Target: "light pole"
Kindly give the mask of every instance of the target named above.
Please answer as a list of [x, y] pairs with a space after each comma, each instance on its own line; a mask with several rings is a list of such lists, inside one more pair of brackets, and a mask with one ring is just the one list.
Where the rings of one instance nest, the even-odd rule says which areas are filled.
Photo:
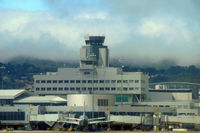
[[123, 105], [123, 97], [122, 99], [123, 95], [122, 92], [123, 94], [123, 70], [124, 66], [122, 64], [121, 69], [121, 105]]

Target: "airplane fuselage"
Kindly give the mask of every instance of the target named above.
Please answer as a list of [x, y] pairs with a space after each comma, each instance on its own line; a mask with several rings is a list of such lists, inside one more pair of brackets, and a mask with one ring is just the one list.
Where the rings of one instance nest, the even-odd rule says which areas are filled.
[[79, 122], [79, 126], [83, 127], [87, 127], [88, 125], [88, 120], [86, 119], [81, 120]]

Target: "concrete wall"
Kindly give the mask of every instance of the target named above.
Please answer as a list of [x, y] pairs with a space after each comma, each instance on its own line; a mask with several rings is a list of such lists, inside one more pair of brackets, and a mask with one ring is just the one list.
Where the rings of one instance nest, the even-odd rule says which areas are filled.
[[[122, 94], [120, 93], [127, 94], [146, 94], [148, 89], [148, 75], [144, 75], [143, 73], [139, 72], [133, 72], [129, 73], [121, 72], [121, 69], [119, 68], [105, 67], [107, 68], [100, 68], [83, 70], [79, 68], [59, 68], [57, 73], [44, 75], [34, 75], [34, 85], [35, 93], [38, 94], [48, 94], [61, 95], [81, 93], [89, 93], [88, 88], [96, 88], [98, 89], [94, 91], [92, 90], [95, 94]], [[74, 82], [76, 82], [76, 80], [81, 80], [79, 81], [86, 80], [86, 81], [90, 80], [94, 81], [95, 80], [99, 80], [97, 81], [104, 80], [104, 83], [71, 83], [70, 84], [70, 80], [74, 80]], [[47, 80], [51, 80], [51, 82], [56, 79], [58, 83], [47, 83]], [[46, 83], [36, 83], [37, 79], [38, 80], [40, 81], [45, 80]], [[64, 80], [69, 80], [69, 83], [65, 83]], [[52, 91], [55, 86], [57, 89], [56, 91]], [[59, 83], [59, 80], [63, 80], [63, 83]], [[86, 88], [86, 91], [82, 91], [82, 88]], [[99, 88], [104, 88], [103, 92], [102, 90], [101, 92]], [[121, 83], [118, 83], [117, 80], [121, 80]], [[38, 91], [36, 91], [36, 87], [37, 88], [41, 89]], [[115, 83], [110, 82], [115, 79]], [[42, 92], [41, 88], [46, 88]], [[51, 88], [50, 92], [49, 90], [48, 92], [47, 88]], [[74, 88], [74, 91], [70, 90], [70, 88]], [[110, 88], [110, 90], [105, 90], [105, 88]], [[89, 72], [89, 74], [84, 74], [85, 72]], [[106, 80], [109, 80], [109, 83], [106, 83]], [[123, 90], [122, 88], [127, 88], [127, 90]], [[66, 86], [69, 90], [65, 90]], [[63, 90], [59, 90], [59, 88], [63, 88]], [[115, 90], [111, 90], [111, 88], [115, 88]], [[80, 91], [75, 89], [80, 88]], [[123, 82], [126, 80], [128, 82]], [[134, 82], [129, 82], [131, 80]], [[135, 89], [130, 89], [128, 88], [133, 88]], [[137, 83], [134, 81], [138, 81]]]
[[109, 50], [106, 48], [100, 48], [99, 51], [99, 57], [98, 64], [101, 64], [103, 68], [104, 67], [108, 67], [109, 65]]
[[149, 98], [153, 101], [169, 101], [173, 100], [178, 101], [191, 101], [192, 99], [192, 92], [149, 92], [148, 94]]
[[114, 106], [115, 102], [115, 95], [97, 95], [93, 94], [95, 95], [91, 94], [72, 94], [67, 96], [68, 106], [91, 106], [95, 105], [93, 106], [98, 106], [98, 100], [100, 99], [104, 99], [108, 100], [108, 106]]

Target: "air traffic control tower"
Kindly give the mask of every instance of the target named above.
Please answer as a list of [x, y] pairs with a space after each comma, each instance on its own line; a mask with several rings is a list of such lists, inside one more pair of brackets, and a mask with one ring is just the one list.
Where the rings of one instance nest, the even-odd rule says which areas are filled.
[[[101, 97], [100, 100], [107, 101], [109, 102], [104, 102], [103, 106], [113, 105], [108, 103], [114, 103], [111, 101], [115, 101], [115, 104], [131, 104], [143, 101], [147, 95], [148, 91], [148, 75], [141, 72], [124, 72], [122, 67], [109, 67], [109, 52], [108, 47], [104, 45], [105, 36], [85, 36], [85, 44], [81, 47], [80, 52], [80, 68], [68, 68], [70, 67], [58, 68], [58, 72], [48, 72], [44, 74], [34, 75], [34, 90], [35, 94], [40, 95], [57, 95], [65, 97], [68, 96], [68, 105], [79, 105], [78, 103], [74, 103], [75, 101], [79, 102], [80, 101], [86, 101], [86, 99], [83, 100], [84, 96], [89, 99], [92, 94]], [[79, 100], [71, 100], [74, 102], [70, 103], [70, 99], [77, 99], [78, 96]], [[101, 102], [98, 104], [102, 106]], [[87, 102], [84, 104], [90, 104]]]
[[105, 38], [105, 36], [87, 36], [86, 35], [85, 40], [86, 45], [82, 46], [82, 48], [80, 50], [80, 67], [94, 66], [99, 67], [108, 67], [109, 65], [109, 51], [107, 47], [103, 45]]

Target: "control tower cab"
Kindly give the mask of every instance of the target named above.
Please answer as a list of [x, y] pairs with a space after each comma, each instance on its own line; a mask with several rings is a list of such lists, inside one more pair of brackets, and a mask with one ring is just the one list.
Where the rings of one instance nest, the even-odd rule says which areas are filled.
[[86, 45], [82, 46], [82, 48], [80, 50], [80, 67], [83, 68], [91, 66], [100, 67], [108, 67], [109, 65], [109, 51], [107, 47], [107, 46], [102, 45], [104, 44], [105, 36], [87, 36], [86, 35], [85, 40]]

